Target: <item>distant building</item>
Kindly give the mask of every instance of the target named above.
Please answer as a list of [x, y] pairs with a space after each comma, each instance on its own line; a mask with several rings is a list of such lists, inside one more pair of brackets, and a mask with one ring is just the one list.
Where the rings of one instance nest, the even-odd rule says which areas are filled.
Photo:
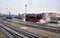
[[60, 13], [58, 13], [57, 15], [56, 13], [56, 17], [60, 17]]

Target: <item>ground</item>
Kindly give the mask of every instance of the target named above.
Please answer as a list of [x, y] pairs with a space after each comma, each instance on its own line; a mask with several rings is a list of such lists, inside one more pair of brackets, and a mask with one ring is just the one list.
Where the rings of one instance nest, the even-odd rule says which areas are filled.
[[44, 30], [39, 29], [26, 26], [21, 25], [17, 23], [11, 22], [10, 21], [11, 24], [21, 29], [23, 29], [36, 34], [44, 36], [50, 38], [60, 38], [60, 34], [58, 33], [51, 32]]
[[0, 38], [5, 38], [5, 37], [0, 31]]

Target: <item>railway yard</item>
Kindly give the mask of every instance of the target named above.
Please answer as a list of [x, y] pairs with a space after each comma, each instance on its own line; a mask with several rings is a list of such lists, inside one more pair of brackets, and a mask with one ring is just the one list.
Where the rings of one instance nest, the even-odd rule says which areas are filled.
[[2, 33], [7, 37], [5, 38], [60, 38], [60, 28], [59, 27], [55, 27], [44, 24], [46, 25], [43, 24], [40, 24], [29, 22], [24, 21], [20, 20], [12, 20], [0, 19], [0, 29]]
[[59, 4], [60, 6], [60, 1], [59, 3], [60, 0], [1, 0], [0, 3], [0, 38], [60, 38], [60, 9]]

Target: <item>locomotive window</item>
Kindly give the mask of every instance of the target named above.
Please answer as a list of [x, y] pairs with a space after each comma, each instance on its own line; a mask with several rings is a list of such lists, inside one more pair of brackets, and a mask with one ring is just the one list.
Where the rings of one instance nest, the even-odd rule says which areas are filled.
[[42, 19], [43, 17], [43, 15], [42, 14], [38, 14], [37, 17], [37, 19]]
[[28, 14], [27, 16], [26, 14], [26, 18], [34, 18], [32, 19], [36, 18], [36, 14]]

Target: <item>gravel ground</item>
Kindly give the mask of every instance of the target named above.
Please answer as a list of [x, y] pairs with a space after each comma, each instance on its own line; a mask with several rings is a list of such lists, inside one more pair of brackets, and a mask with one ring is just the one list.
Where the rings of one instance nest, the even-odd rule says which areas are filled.
[[60, 34], [56, 33], [43, 30], [39, 29], [26, 26], [23, 26], [17, 23], [10, 22], [11, 24], [21, 29], [23, 29], [36, 34], [43, 36], [50, 38], [60, 38]]
[[0, 38], [5, 38], [5, 37], [0, 31]]

